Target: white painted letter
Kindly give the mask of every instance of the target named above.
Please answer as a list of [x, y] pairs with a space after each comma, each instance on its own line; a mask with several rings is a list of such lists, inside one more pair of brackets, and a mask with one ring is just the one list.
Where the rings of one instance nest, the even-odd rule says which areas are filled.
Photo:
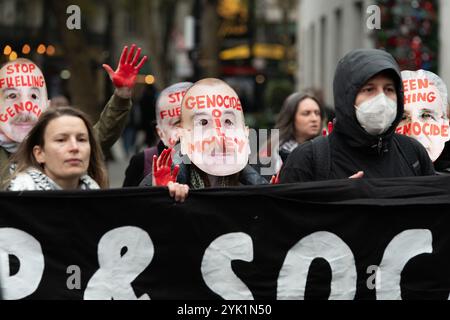
[[[44, 258], [40, 243], [32, 236], [27, 233], [17, 229], [11, 228], [0, 228], [0, 280], [2, 291], [3, 299], [8, 300], [21, 299], [30, 295], [36, 291], [42, 278], [44, 267]], [[13, 255], [19, 260], [20, 264], [19, 271], [14, 275], [10, 276], [9, 255]]]
[[253, 296], [248, 288], [234, 273], [231, 267], [231, 260], [241, 260], [249, 262], [253, 260], [253, 248], [252, 239], [246, 233], [230, 233], [221, 236], [214, 240], [205, 251], [201, 266], [201, 270], [203, 278], [208, 287], [223, 298], [227, 300], [253, 300]]
[[422, 229], [416, 229], [412, 230], [406, 230], [396, 236], [389, 244], [385, 250], [381, 263], [376, 273], [377, 281], [380, 285], [380, 289], [376, 293], [377, 300], [401, 300], [401, 290], [400, 285], [401, 277], [401, 273], [408, 261], [419, 254], [432, 252], [432, 235], [430, 230]]
[[[121, 299], [132, 300], [137, 298], [130, 283], [147, 268], [153, 258], [154, 252], [154, 247], [150, 237], [145, 231], [137, 227], [128, 226], [114, 229], [105, 234], [101, 239], [98, 246], [98, 255], [100, 268], [91, 278], [84, 293], [84, 300], [108, 300], [112, 299], [117, 300]], [[151, 299], [145, 294], [138, 299]], [[126, 251], [122, 256], [121, 251], [126, 247]]]
[[321, 231], [312, 234], [303, 238], [289, 250], [279, 274], [277, 289], [277, 299], [282, 300], [303, 300], [305, 295], [305, 290], [307, 278], [310, 266], [313, 260], [317, 258], [324, 258], [330, 265], [332, 273], [331, 285], [330, 300], [334, 300], [355, 299], [357, 275], [354, 257], [351, 250], [339, 237], [332, 233]]

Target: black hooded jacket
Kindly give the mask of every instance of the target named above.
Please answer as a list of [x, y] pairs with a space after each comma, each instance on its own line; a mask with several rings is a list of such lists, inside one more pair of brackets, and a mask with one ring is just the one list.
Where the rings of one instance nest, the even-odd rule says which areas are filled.
[[[326, 138], [329, 140], [331, 169], [329, 179], [339, 179], [346, 178], [360, 171], [364, 171], [364, 178], [383, 178], [412, 176], [417, 175], [410, 166], [400, 150], [403, 150], [402, 145], [393, 142], [395, 128], [401, 120], [404, 108], [401, 75], [398, 65], [392, 56], [384, 51], [373, 49], [359, 49], [349, 53], [339, 62], [335, 73], [334, 84], [334, 95], [336, 119], [333, 133]], [[382, 71], [390, 73], [395, 81], [397, 97], [397, 116], [389, 129], [384, 133], [378, 136], [371, 135], [363, 129], [356, 118], [355, 103], [356, 97], [359, 91], [368, 80]], [[280, 174], [280, 183], [287, 183], [319, 180], [314, 171], [312, 142], [306, 142], [295, 149], [288, 158]], [[411, 138], [402, 138], [400, 143], [410, 143], [420, 163], [420, 175], [431, 175], [435, 174], [432, 163], [424, 147], [418, 142]]]

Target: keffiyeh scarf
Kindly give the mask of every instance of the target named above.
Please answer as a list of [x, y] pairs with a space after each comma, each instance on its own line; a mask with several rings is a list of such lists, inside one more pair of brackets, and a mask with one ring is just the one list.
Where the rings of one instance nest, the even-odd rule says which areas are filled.
[[[46, 175], [40, 171], [34, 168], [29, 168], [24, 172], [17, 175], [11, 182], [7, 190], [14, 191], [37, 190], [62, 190], [62, 188]], [[80, 179], [79, 189], [83, 190], [100, 189], [100, 188], [96, 181], [87, 175], [83, 175]]]

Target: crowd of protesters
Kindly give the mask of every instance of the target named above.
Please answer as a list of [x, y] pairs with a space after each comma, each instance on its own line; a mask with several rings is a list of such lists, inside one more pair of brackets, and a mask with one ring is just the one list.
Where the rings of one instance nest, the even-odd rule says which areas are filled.
[[[439, 128], [441, 140], [438, 148], [426, 147], [421, 141], [402, 134], [411, 129], [405, 122], [405, 114], [416, 114], [405, 107], [412, 105], [413, 95], [406, 96], [406, 84], [412, 91], [414, 82], [405, 82], [395, 58], [385, 51], [373, 49], [352, 50], [339, 61], [334, 78], [334, 119], [325, 119], [324, 107], [314, 95], [296, 91], [286, 98], [274, 127], [279, 130], [279, 157], [283, 166], [268, 182], [248, 161], [250, 152], [249, 129], [245, 124], [244, 109], [235, 90], [224, 81], [212, 78], [202, 79], [194, 83], [187, 82], [175, 83], [161, 92], [155, 105], [156, 127], [159, 142], [132, 157], [125, 175], [124, 187], [139, 187], [158, 186], [167, 187], [171, 196], [177, 201], [185, 201], [190, 189], [232, 186], [289, 183], [348, 178], [384, 178], [431, 175], [436, 174], [433, 163], [443, 165], [447, 160], [438, 157], [442, 152], [448, 137], [447, 91], [443, 84], [436, 90], [429, 89], [433, 96], [421, 110], [420, 124], [412, 124], [413, 132], [420, 126], [427, 139]], [[6, 63], [0, 69], [0, 158], [3, 189], [12, 191], [29, 190], [49, 190], [106, 189], [108, 184], [103, 154], [116, 142], [124, 130], [132, 105], [131, 97], [138, 73], [147, 60], [147, 56], [141, 57], [141, 49], [134, 46], [124, 48], [116, 71], [107, 65], [103, 66], [115, 87], [115, 91], [96, 124], [92, 125], [85, 114], [73, 107], [52, 103], [48, 100], [45, 80], [39, 67], [30, 60], [20, 59]], [[322, 128], [327, 120], [332, 120], [333, 126], [326, 130]], [[439, 103], [440, 113], [432, 104]], [[426, 78], [431, 74], [419, 73]], [[431, 83], [438, 83], [436, 76]], [[399, 132], [400, 124], [405, 132]], [[430, 149], [433, 153], [433, 162], [430, 156]]]

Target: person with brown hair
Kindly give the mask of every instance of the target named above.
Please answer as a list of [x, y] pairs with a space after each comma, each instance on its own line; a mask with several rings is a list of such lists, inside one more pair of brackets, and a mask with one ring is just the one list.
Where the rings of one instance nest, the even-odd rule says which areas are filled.
[[278, 116], [275, 128], [279, 130], [279, 136], [280, 144], [279, 153], [283, 162], [285, 162], [288, 156], [298, 145], [315, 137], [320, 135], [322, 127], [322, 121], [324, 117], [324, 111], [317, 98], [311, 95], [302, 93], [293, 93], [286, 98], [284, 102], [281, 110]]
[[84, 113], [72, 107], [59, 107], [50, 109], [42, 114], [27, 136], [11, 159], [15, 166], [15, 170], [8, 183], [7, 190], [13, 191], [36, 190], [66, 190], [107, 188], [108, 184], [106, 170], [101, 149], [96, 137], [92, 126]]
[[[20, 58], [13, 61], [9, 61], [0, 67], [0, 165], [1, 173], [0, 178], [3, 182], [10, 176], [11, 172], [8, 167], [11, 156], [17, 151], [19, 145], [37, 121], [41, 114], [45, 112], [50, 104], [48, 97], [46, 82], [43, 74], [39, 67], [32, 61], [24, 58]], [[115, 71], [108, 65], [103, 65], [115, 88], [114, 93], [102, 112], [98, 121], [94, 126], [95, 133], [105, 153], [117, 140], [120, 136], [126, 123], [128, 114], [132, 106], [131, 99], [132, 91], [136, 83], [137, 75], [147, 59], [146, 55], [139, 61], [141, 49], [132, 44], [130, 51], [125, 45], [118, 66]]]

